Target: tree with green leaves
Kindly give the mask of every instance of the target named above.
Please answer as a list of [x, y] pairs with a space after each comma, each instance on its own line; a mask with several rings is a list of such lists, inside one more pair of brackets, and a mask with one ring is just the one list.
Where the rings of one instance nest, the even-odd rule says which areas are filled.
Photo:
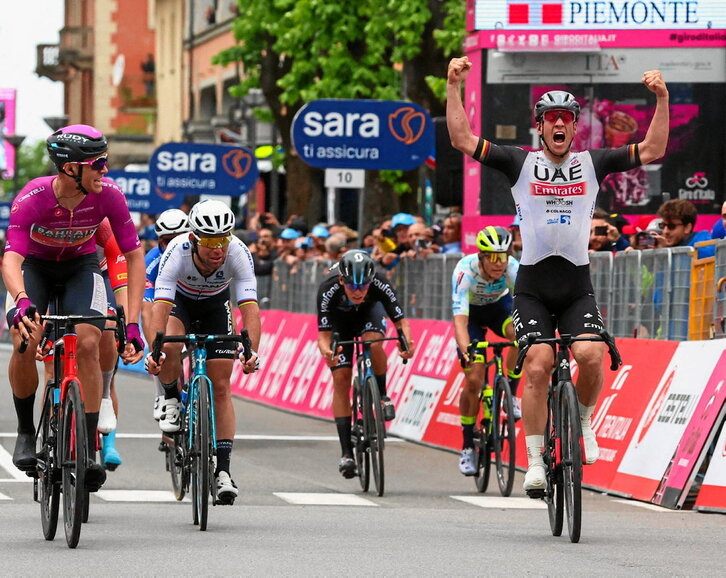
[[[19, 147], [16, 160], [17, 179], [18, 187], [21, 188], [29, 181], [35, 178], [48, 174], [49, 166], [49, 162], [46, 151], [46, 142], [41, 140], [30, 144], [24, 143]], [[11, 200], [18, 191], [14, 191], [15, 179], [2, 180], [2, 197], [7, 200]]]
[[[244, 71], [242, 83], [232, 89], [233, 97], [242, 98], [253, 88], [261, 88], [268, 109], [256, 112], [259, 119], [274, 122], [282, 140], [287, 181], [287, 213], [317, 218], [317, 213], [309, 206], [315, 192], [320, 193], [320, 171], [308, 166], [296, 155], [291, 142], [291, 127], [294, 116], [303, 105], [313, 100], [325, 98], [408, 100], [419, 104], [435, 116], [444, 115], [445, 81], [448, 58], [460, 51], [464, 35], [465, 0], [367, 0], [363, 2], [349, 2], [340, 0], [238, 0], [240, 14], [233, 23], [233, 32], [238, 43], [217, 55], [212, 63], [223, 65], [240, 62]], [[378, 217], [385, 208], [402, 207], [414, 210], [418, 171], [387, 171], [382, 174], [368, 175], [367, 206], [374, 208], [366, 217], [370, 221]], [[402, 195], [398, 202], [393, 199], [394, 191]]]

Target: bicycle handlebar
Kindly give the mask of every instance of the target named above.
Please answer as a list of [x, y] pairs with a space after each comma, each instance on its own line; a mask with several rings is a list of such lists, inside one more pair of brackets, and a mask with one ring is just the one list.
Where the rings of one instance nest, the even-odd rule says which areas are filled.
[[[340, 336], [338, 332], [333, 332], [331, 342], [331, 348], [334, 354], [337, 350], [338, 346], [352, 344], [369, 345], [373, 343], [388, 341], [398, 341], [403, 352], [408, 353], [409, 351], [409, 347], [408, 342], [404, 334], [401, 330], [398, 330], [398, 337], [385, 337], [367, 340], [355, 339], [344, 341], [340, 341]], [[407, 363], [409, 359], [403, 358], [403, 364]]]
[[160, 358], [163, 343], [177, 343], [194, 344], [220, 341], [242, 343], [244, 350], [245, 361], [251, 358], [251, 341], [247, 329], [243, 329], [239, 335], [235, 334], [230, 335], [200, 334], [189, 334], [165, 336], [163, 332], [159, 331], [157, 332], [152, 345], [152, 358], [157, 364]]
[[491, 348], [499, 352], [508, 347], [518, 347], [518, 342], [514, 341], [500, 341], [496, 342], [482, 341], [472, 341], [468, 346], [466, 351], [470, 358], [479, 350], [482, 350], [486, 348]]
[[569, 348], [572, 343], [580, 341], [600, 342], [604, 342], [608, 347], [611, 360], [610, 369], [615, 372], [622, 363], [622, 360], [613, 338], [610, 334], [605, 331], [601, 331], [597, 336], [573, 336], [566, 334], [555, 337], [543, 338], [540, 333], [536, 332], [527, 334], [519, 341], [520, 349], [515, 368], [515, 373], [521, 373], [523, 363], [529, 348], [536, 343], [546, 343], [564, 346]]

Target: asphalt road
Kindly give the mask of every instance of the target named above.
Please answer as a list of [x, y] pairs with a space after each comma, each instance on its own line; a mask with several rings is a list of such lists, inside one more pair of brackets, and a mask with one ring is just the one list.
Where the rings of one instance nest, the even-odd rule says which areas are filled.
[[[235, 402], [238, 426], [231, 471], [241, 493], [234, 506], [210, 508], [208, 531], [200, 532], [192, 523], [191, 503], [174, 501], [162, 454], [158, 450], [159, 432], [152, 418], [153, 385], [149, 379], [122, 371], [117, 378], [121, 405], [118, 444], [125, 463], [110, 475], [102, 491], [92, 497], [89, 523], [84, 525], [77, 550], [68, 550], [61, 526], [53, 542], [43, 540], [38, 505], [32, 499], [32, 483], [9, 464], [15, 441], [15, 417], [5, 370], [0, 387], [5, 403], [0, 404], [0, 550], [4, 575], [56, 573], [63, 575], [273, 575], [277, 576], [380, 575], [550, 575], [577, 574], [597, 576], [714, 575], [726, 560], [722, 544], [726, 518], [720, 515], [670, 510], [585, 491], [581, 543], [551, 535], [544, 503], [526, 498], [521, 489], [523, 475], [518, 472], [512, 497], [504, 499], [493, 489], [479, 496], [472, 480], [459, 475], [456, 454], [393, 439], [386, 447], [386, 495], [363, 494], [357, 480], [344, 480], [337, 472], [338, 445], [333, 423], [294, 415], [239, 400]], [[8, 351], [0, 351], [1, 366], [7, 367]]]

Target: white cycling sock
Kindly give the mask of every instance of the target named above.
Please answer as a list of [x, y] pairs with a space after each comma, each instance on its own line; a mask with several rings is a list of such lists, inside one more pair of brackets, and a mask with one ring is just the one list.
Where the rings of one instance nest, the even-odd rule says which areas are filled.
[[590, 418], [593, 413], [596, 406], [595, 405], [591, 406], [586, 406], [582, 404], [582, 403], [578, 401], [579, 409], [580, 413], [581, 423], [585, 424], [589, 426], [590, 424]]
[[528, 466], [530, 467], [536, 464], [544, 464], [542, 453], [544, 442], [544, 435], [529, 435], [525, 437], [526, 448], [527, 450]]

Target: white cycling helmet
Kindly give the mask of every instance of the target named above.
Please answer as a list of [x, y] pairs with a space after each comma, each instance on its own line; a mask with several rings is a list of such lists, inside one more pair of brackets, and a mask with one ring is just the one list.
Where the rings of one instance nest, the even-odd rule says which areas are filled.
[[217, 200], [206, 199], [195, 204], [192, 208], [189, 215], [189, 224], [193, 233], [197, 234], [214, 235], [221, 235], [230, 233], [233, 230], [235, 222], [235, 216], [229, 207], [224, 203]]
[[176, 235], [190, 232], [189, 222], [187, 214], [183, 211], [179, 209], [168, 209], [160, 214], [155, 224], [155, 231], [158, 237]]

